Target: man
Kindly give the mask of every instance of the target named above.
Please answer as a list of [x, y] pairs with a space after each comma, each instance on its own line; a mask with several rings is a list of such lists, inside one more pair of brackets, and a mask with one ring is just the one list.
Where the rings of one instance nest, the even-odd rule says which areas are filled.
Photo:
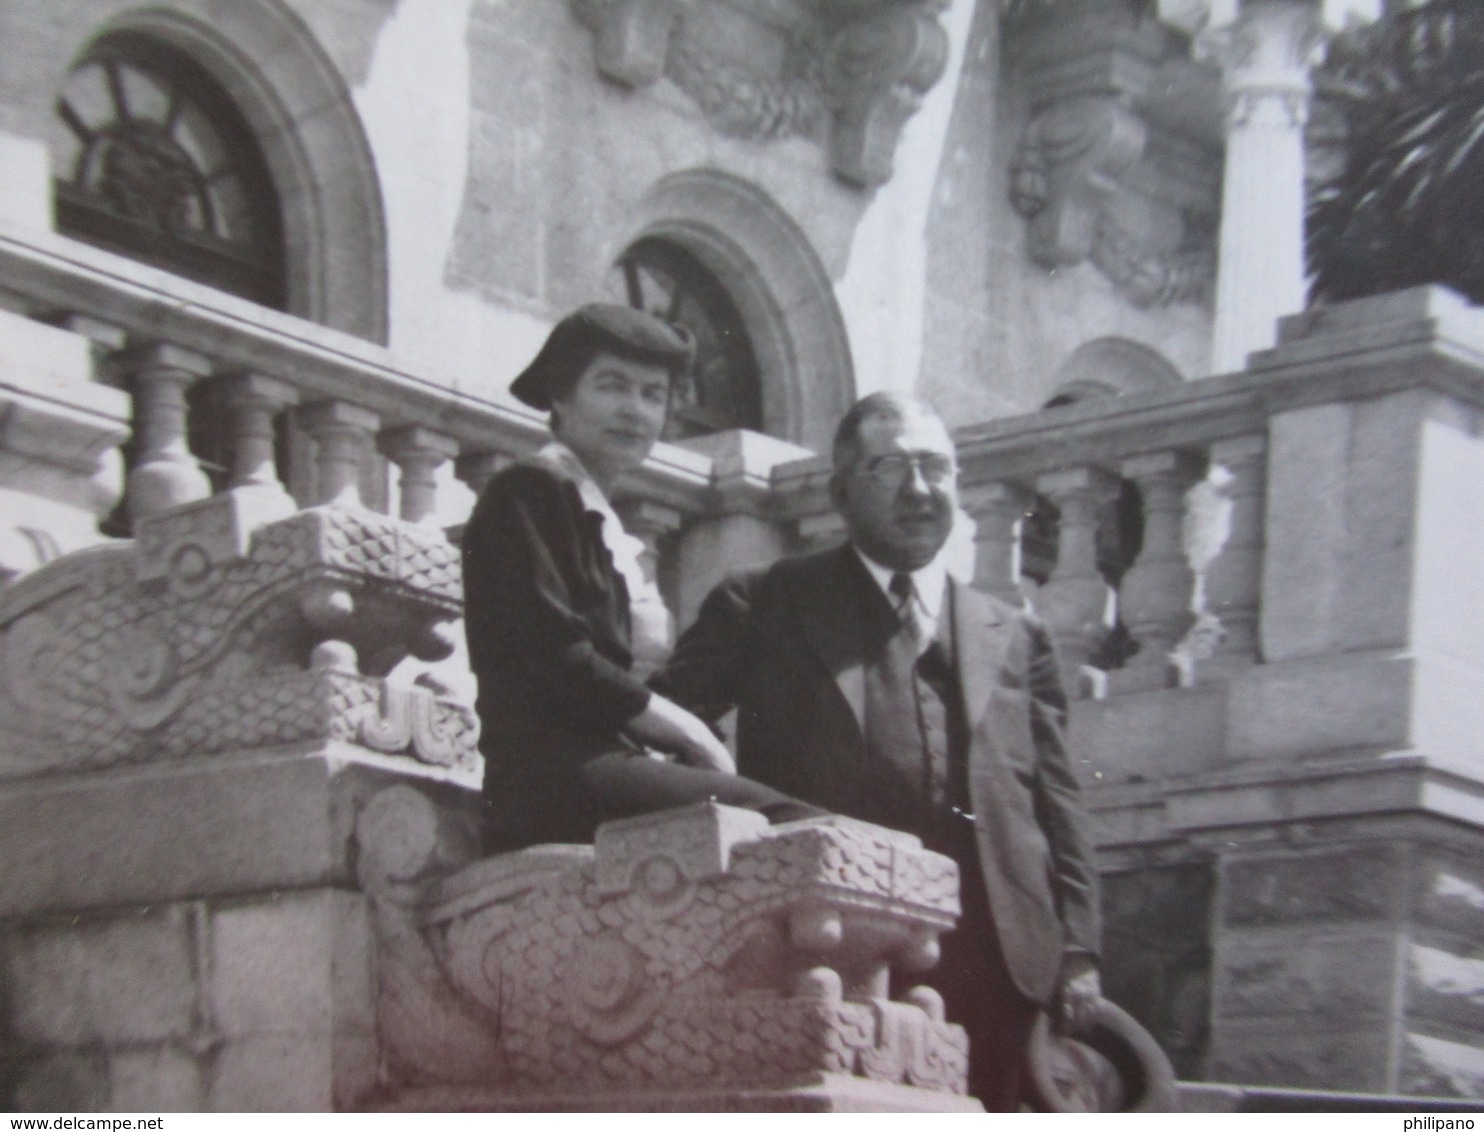
[[1099, 1001], [1096, 876], [1077, 789], [1064, 744], [1066, 704], [1046, 632], [1031, 616], [947, 577], [942, 554], [956, 513], [956, 459], [947, 428], [930, 407], [911, 399], [876, 393], [851, 408], [836, 433], [831, 495], [848, 528], [849, 544], [724, 582], [713, 591], [654, 685], [707, 719], [736, 707], [740, 772], [831, 811], [910, 832], [960, 864], [963, 916], [927, 981], [943, 993], [951, 1020], [966, 1026], [971, 1042], [970, 1090], [991, 1110], [1017, 1107], [1026, 1039], [1039, 1009], [1052, 1008], [1074, 1029], [1090, 1021]]

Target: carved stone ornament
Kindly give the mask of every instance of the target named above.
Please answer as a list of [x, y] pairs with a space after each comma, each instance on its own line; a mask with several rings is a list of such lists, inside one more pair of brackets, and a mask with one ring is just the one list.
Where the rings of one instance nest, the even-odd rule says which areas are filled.
[[902, 127], [920, 105], [922, 95], [936, 83], [945, 70], [949, 47], [947, 35], [929, 8], [896, 5], [844, 26], [831, 40], [824, 59], [825, 93], [834, 112], [830, 137], [831, 165], [843, 179], [866, 186], [882, 183], [890, 177], [893, 156]]
[[[666, 76], [693, 99], [708, 123], [722, 134], [758, 141], [797, 136], [813, 138], [827, 144], [832, 169], [842, 180], [868, 188], [883, 183], [891, 176], [893, 155], [903, 126], [944, 71], [948, 53], [947, 34], [936, 19], [946, 0], [860, 0], [850, 5], [817, 4], [775, 9], [766, 17], [726, 0], [570, 0], [574, 12], [594, 33], [595, 65], [603, 76], [629, 87], [642, 87]], [[702, 9], [727, 7], [729, 19], [753, 21], [757, 40], [772, 42], [772, 50], [747, 50], [720, 40], [724, 35]], [[779, 13], [786, 10], [793, 25], [781, 27]]]
[[1143, 118], [1117, 98], [1089, 96], [1057, 100], [1035, 115], [1027, 126], [1011, 170], [1011, 201], [1017, 212], [1029, 220], [1028, 251], [1033, 261], [1048, 269], [1091, 261], [1140, 308], [1205, 300], [1214, 277], [1214, 258], [1208, 228], [1192, 215], [1184, 218], [1189, 238], [1173, 248], [1156, 246], [1121, 222], [1120, 198], [1131, 193], [1125, 180], [1145, 156], [1150, 134]]
[[[383, 995], [378, 1021], [384, 1057], [398, 1068], [390, 1108], [614, 1105], [621, 1108], [715, 1106], [727, 1098], [781, 1096], [792, 1090], [888, 1089], [901, 1107], [966, 1109], [967, 1042], [962, 1028], [945, 1022], [941, 997], [921, 986], [895, 1001], [887, 997], [890, 969], [920, 970], [937, 960], [937, 937], [958, 919], [957, 867], [910, 836], [836, 817], [770, 827], [759, 814], [708, 804], [616, 822], [600, 828], [595, 846], [541, 846], [476, 862], [439, 880], [435, 837], [419, 834], [439, 821], [431, 800], [404, 785], [372, 799], [358, 824], [362, 884], [374, 899]], [[481, 1061], [438, 1051], [452, 1041], [436, 1020], [451, 1010], [450, 1035], [481, 1019]], [[406, 996], [416, 986], [427, 996], [420, 1011]], [[406, 847], [424, 846], [424, 862]]]
[[1032, 260], [1049, 271], [1091, 262], [1137, 307], [1207, 302], [1214, 287], [1216, 228], [1220, 204], [1223, 133], [1220, 71], [1212, 64], [1192, 57], [1189, 39], [1161, 23], [1147, 7], [1082, 0], [1022, 0], [1005, 6], [1005, 58], [1014, 60], [1031, 109], [1011, 170], [1010, 203], [1028, 222], [1028, 252]]
[[440, 626], [462, 612], [458, 551], [438, 532], [361, 509], [318, 507], [263, 524], [253, 520], [253, 493], [231, 491], [139, 522], [136, 539], [77, 553], [41, 568], [8, 588], [0, 602], [0, 775], [35, 774], [155, 759], [180, 759], [295, 742], [337, 740], [467, 773], [478, 765], [472, 709], [425, 688], [389, 686], [384, 675], [407, 655], [436, 660], [449, 652]]

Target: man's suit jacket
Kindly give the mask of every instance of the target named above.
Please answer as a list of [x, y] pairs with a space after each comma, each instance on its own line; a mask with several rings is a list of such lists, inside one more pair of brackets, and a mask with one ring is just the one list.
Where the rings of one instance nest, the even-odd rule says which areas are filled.
[[[729, 579], [714, 589], [653, 686], [705, 717], [714, 719], [737, 707], [739, 772], [834, 812], [893, 827], [894, 799], [869, 780], [863, 728], [866, 662], [883, 644], [883, 619], [872, 615], [885, 597], [849, 545], [776, 563], [766, 570]], [[1096, 875], [1083, 812], [1064, 742], [1066, 706], [1047, 633], [1034, 619], [1005, 603], [953, 581], [941, 616], [952, 616], [956, 673], [967, 717], [969, 790], [982, 873], [1009, 975], [1024, 996], [1043, 1005], [1053, 998], [1065, 950], [1096, 955], [1098, 941]]]

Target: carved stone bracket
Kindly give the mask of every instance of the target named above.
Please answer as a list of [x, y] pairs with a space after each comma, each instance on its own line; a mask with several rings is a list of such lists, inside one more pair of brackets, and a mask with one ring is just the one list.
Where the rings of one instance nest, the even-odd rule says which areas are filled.
[[833, 112], [830, 142], [831, 166], [842, 179], [866, 186], [882, 183], [890, 177], [894, 152], [903, 126], [920, 105], [922, 95], [936, 83], [945, 70], [949, 46], [946, 32], [934, 17], [939, 4], [890, 7], [846, 25], [831, 40], [824, 58], [825, 91]]
[[1019, 9], [1013, 52], [1023, 61], [1033, 109], [1011, 169], [1010, 197], [1015, 210], [1029, 220], [1028, 251], [1033, 261], [1050, 270], [1090, 261], [1138, 307], [1207, 301], [1214, 281], [1215, 222], [1219, 207], [1220, 83], [1213, 69], [1194, 63], [1164, 28], [1078, 0], [1062, 0], [1054, 14], [1035, 7]]
[[[912, 837], [836, 817], [771, 827], [757, 814], [709, 804], [610, 823], [599, 830], [596, 846], [542, 846], [480, 861], [438, 879], [433, 804], [404, 786], [373, 799], [358, 825], [363, 884], [376, 900], [383, 998], [378, 1020], [383, 1052], [401, 1071], [390, 1084], [402, 1108], [428, 1103], [419, 1090], [463, 1086], [465, 1094], [438, 1093], [445, 1103], [556, 1107], [582, 1099], [642, 1108], [682, 1096], [705, 1108], [727, 1097], [779, 1095], [888, 1088], [900, 1108], [965, 1108], [966, 1040], [962, 1029], [945, 1022], [941, 997], [923, 986], [891, 999], [888, 972], [922, 970], [937, 961], [937, 937], [958, 918], [957, 868]], [[437, 1019], [449, 1012], [451, 1034], [481, 1019], [481, 1060], [436, 1054], [447, 1041]], [[421, 930], [422, 948], [408, 946], [411, 925]], [[422, 1009], [404, 995], [421, 987]]]
[[663, 73], [671, 36], [691, 0], [610, 0], [600, 8], [595, 45], [595, 63], [602, 74], [627, 86], [640, 86], [655, 81]]
[[774, 5], [766, 13], [726, 0], [570, 0], [575, 13], [594, 33], [595, 65], [603, 76], [630, 87], [642, 87], [666, 76], [691, 97], [709, 124], [721, 133], [756, 141], [804, 135], [826, 143], [834, 174], [852, 184], [870, 188], [889, 179], [900, 130], [944, 71], [948, 52], [947, 34], [936, 19], [946, 0], [865, 0], [849, 5]]
[[1118, 190], [1118, 179], [1144, 155], [1148, 128], [1139, 116], [1112, 97], [1083, 97], [1055, 102], [1035, 116], [1026, 128], [1012, 169], [1011, 198], [1016, 211], [1030, 220], [1029, 252], [1034, 261], [1047, 268], [1082, 262], [1092, 254], [1108, 198]]
[[404, 658], [442, 659], [451, 647], [443, 626], [462, 612], [459, 554], [439, 532], [358, 508], [319, 507], [267, 522], [255, 509], [261, 493], [237, 489], [138, 521], [136, 541], [67, 556], [9, 587], [0, 604], [0, 775], [31, 774], [154, 759], [188, 758], [295, 742], [336, 740], [464, 774], [477, 770], [476, 722], [469, 706], [421, 687], [388, 686], [384, 676]]

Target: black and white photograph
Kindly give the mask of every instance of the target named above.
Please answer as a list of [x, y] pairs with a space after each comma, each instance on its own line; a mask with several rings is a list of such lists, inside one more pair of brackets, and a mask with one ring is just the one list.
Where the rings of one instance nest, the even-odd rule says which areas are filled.
[[173, 1127], [171, 1114], [982, 1113], [1386, 1114], [1386, 1128], [1471, 1128], [1484, 1102], [1484, 4], [1478, 0], [0, 0], [0, 1111], [50, 1116], [11, 1128]]

